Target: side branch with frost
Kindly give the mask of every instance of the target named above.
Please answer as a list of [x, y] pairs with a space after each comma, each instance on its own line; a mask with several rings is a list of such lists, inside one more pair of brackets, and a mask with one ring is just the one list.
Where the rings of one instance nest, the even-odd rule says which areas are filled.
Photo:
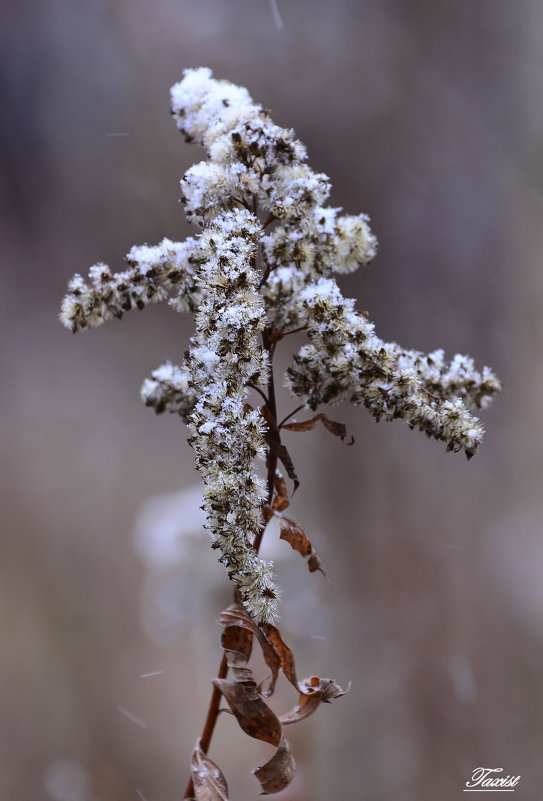
[[[457, 355], [448, 363], [440, 349], [426, 355], [380, 339], [366, 315], [356, 311], [354, 300], [343, 297], [335, 278], [372, 261], [378, 248], [366, 214], [350, 215], [326, 204], [331, 189], [328, 177], [308, 167], [306, 149], [291, 129], [279, 128], [242, 87], [214, 79], [209, 68], [188, 70], [171, 91], [172, 114], [185, 139], [204, 148], [207, 158], [192, 166], [181, 179], [181, 198], [187, 217], [200, 231], [181, 243], [165, 239], [157, 246], [134, 246], [126, 257], [126, 269], [114, 274], [101, 262], [90, 268], [88, 280], [76, 274], [61, 305], [60, 321], [74, 332], [164, 300], [175, 310], [193, 312], [196, 332], [178, 365], [166, 361], [145, 380], [140, 392], [147, 407], [176, 414], [189, 426], [197, 468], [204, 482], [204, 505], [211, 542], [235, 587], [234, 604], [221, 614], [223, 655], [203, 730], [192, 757], [192, 774], [184, 796], [199, 801], [224, 801], [227, 797], [226, 779], [207, 754], [223, 698], [246, 733], [277, 747], [272, 759], [254, 773], [264, 793], [278, 792], [290, 783], [295, 765], [282, 727], [307, 717], [322, 704], [345, 693], [333, 680], [313, 677], [298, 682], [292, 653], [277, 628], [279, 591], [270, 564], [257, 555], [268, 522], [274, 517], [279, 523], [282, 538], [304, 557], [311, 573], [323, 568], [304, 528], [283, 515], [291, 500], [286, 482], [277, 468], [280, 461], [297, 488], [299, 480], [283, 439], [284, 433], [308, 431], [318, 423], [345, 441], [345, 427], [316, 409], [344, 401], [365, 406], [377, 421], [398, 419], [472, 458], [485, 433], [472, 409], [485, 409], [501, 387], [490, 368], [476, 369], [471, 357]], [[314, 415], [302, 420], [277, 414], [273, 361], [278, 344], [293, 332], [304, 332], [308, 341], [293, 355], [284, 379], [289, 391]], [[298, 691], [298, 701], [291, 711], [277, 717], [264, 700], [272, 693], [279, 670]], [[272, 678], [257, 684], [249, 663], [253, 643], [258, 643]]]
[[474, 454], [483, 437], [483, 427], [468, 409], [468, 405], [482, 407], [488, 404], [499, 388], [496, 378], [487, 367], [480, 374], [475, 370], [471, 359], [457, 355], [450, 365], [444, 363], [443, 352], [437, 351], [428, 355], [403, 349], [395, 343], [386, 343], [374, 334], [374, 327], [364, 316], [354, 310], [354, 300], [343, 298], [334, 280], [321, 279], [316, 283], [305, 287], [297, 298], [300, 309], [298, 319], [305, 323], [310, 344], [303, 346], [294, 357], [294, 365], [287, 370], [287, 383], [293, 393], [303, 398], [312, 409], [323, 403], [333, 404], [345, 399], [356, 405], [364, 404], [377, 420], [403, 418], [413, 428], [419, 428], [430, 436], [446, 442], [448, 450], [464, 450], [469, 459]]

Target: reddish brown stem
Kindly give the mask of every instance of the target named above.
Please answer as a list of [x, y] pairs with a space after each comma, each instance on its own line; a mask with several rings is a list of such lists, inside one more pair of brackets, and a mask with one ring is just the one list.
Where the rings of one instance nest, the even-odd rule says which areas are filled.
[[[218, 717], [222, 695], [216, 687], [213, 687], [210, 703], [206, 719], [200, 740], [200, 747], [205, 754], [208, 751]], [[221, 679], [226, 678], [228, 670], [227, 658], [224, 652], [217, 675], [217, 678]], [[185, 791], [184, 799], [192, 799], [194, 792], [193, 780], [191, 775]]]

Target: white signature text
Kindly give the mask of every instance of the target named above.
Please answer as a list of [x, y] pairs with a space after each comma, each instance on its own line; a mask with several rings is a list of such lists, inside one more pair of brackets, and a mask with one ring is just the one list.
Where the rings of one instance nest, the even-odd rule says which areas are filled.
[[513, 792], [520, 781], [521, 776], [516, 776], [508, 775], [504, 777], [494, 775], [503, 772], [503, 767], [493, 768], [478, 767], [474, 770], [470, 781], [466, 782], [466, 787], [463, 792], [476, 791], [504, 791]]

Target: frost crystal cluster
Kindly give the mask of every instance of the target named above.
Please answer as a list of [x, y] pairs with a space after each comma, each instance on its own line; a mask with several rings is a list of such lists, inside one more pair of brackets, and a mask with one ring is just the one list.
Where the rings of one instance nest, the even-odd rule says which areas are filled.
[[277, 591], [269, 563], [259, 559], [253, 546], [254, 536], [262, 526], [262, 510], [266, 497], [266, 485], [252, 467], [255, 457], [264, 457], [265, 423], [259, 410], [246, 408], [247, 387], [267, 384], [268, 373], [267, 357], [260, 344], [265, 322], [264, 304], [257, 290], [258, 276], [252, 264], [261, 227], [254, 215], [242, 208], [220, 213], [205, 229], [201, 238], [202, 251], [208, 256], [200, 267], [198, 282], [204, 296], [196, 315], [196, 336], [192, 339], [186, 361], [191, 387], [197, 399], [188, 421], [193, 433], [191, 443], [195, 451], [197, 465], [205, 484], [205, 507], [214, 547], [220, 550], [222, 563], [227, 566], [230, 578], [237, 584], [246, 605], [259, 621], [271, 621], [277, 617], [276, 603]]
[[[274, 491], [274, 471], [268, 471], [268, 485], [260, 474], [261, 457], [274, 451], [290, 470], [270, 394], [271, 361], [276, 344], [292, 331], [304, 331], [309, 341], [295, 354], [286, 376], [287, 387], [310, 409], [344, 400], [364, 405], [376, 419], [400, 419], [471, 458], [481, 441], [484, 429], [469, 409], [486, 407], [501, 386], [488, 367], [478, 371], [469, 357], [457, 355], [448, 363], [441, 349], [427, 355], [379, 339], [371, 322], [341, 292], [333, 275], [348, 273], [375, 257], [377, 244], [365, 215], [346, 215], [326, 205], [331, 181], [307, 165], [305, 148], [292, 131], [273, 124], [267, 111], [253, 102], [246, 89], [213, 78], [209, 68], [186, 70], [183, 80], [171, 89], [172, 114], [187, 140], [204, 147], [208, 158], [191, 167], [181, 180], [181, 197], [188, 220], [200, 227], [200, 234], [181, 243], [164, 239], [159, 245], [134, 247], [126, 257], [127, 269], [114, 275], [101, 262], [92, 267], [87, 281], [77, 274], [69, 284], [59, 318], [72, 331], [95, 326], [128, 310], [165, 300], [176, 310], [195, 313], [196, 331], [181, 365], [162, 364], [142, 386], [142, 398], [154, 410], [178, 413], [192, 429], [191, 442], [205, 486], [205, 507], [210, 535], [249, 615], [259, 624], [276, 620], [278, 591], [269, 564], [257, 556], [261, 531]], [[262, 410], [249, 404], [250, 392], [255, 390], [267, 400]]]

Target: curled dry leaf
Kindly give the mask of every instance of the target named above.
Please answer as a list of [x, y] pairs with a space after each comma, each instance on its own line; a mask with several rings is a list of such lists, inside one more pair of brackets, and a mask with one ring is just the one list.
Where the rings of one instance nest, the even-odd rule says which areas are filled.
[[329, 703], [332, 699], [341, 697], [349, 691], [350, 685], [344, 690], [332, 679], [323, 678], [323, 679], [314, 676], [305, 679], [299, 684], [300, 694], [296, 706], [288, 712], [280, 716], [280, 720], [283, 725], [295, 723], [304, 719], [310, 715], [318, 708], [321, 703]]
[[299, 553], [304, 557], [309, 557], [307, 564], [310, 572], [314, 572], [318, 570], [326, 576], [319, 557], [314, 549], [310, 540], [302, 526], [285, 517], [281, 513], [277, 512], [274, 514], [279, 523], [281, 531], [280, 538], [289, 543], [293, 549]]
[[226, 780], [221, 770], [201, 749], [200, 740], [198, 740], [192, 755], [191, 764], [191, 771], [194, 790], [194, 796], [197, 801], [228, 801], [228, 790]]
[[[260, 643], [265, 645], [267, 651], [274, 654], [274, 668], [277, 674], [280, 665], [287, 664], [290, 659], [294, 671], [292, 653], [283, 641], [279, 632], [274, 627], [270, 627], [270, 634], [273, 638], [274, 646], [267, 640], [267, 633], [260, 631], [241, 606], [233, 605], [221, 614], [221, 623], [226, 624], [221, 639], [221, 643], [227, 657], [228, 666], [232, 669], [235, 681], [216, 679], [214, 684], [224, 697], [242, 729], [251, 736], [277, 746], [277, 751], [267, 763], [253, 772], [260, 783], [263, 795], [282, 791], [294, 777], [295, 765], [289, 746], [282, 734], [282, 728], [278, 718], [262, 699], [248, 663], [252, 648], [253, 635], [257, 636]], [[274, 650], [275, 642], [280, 650], [279, 654]]]
[[282, 512], [290, 505], [287, 487], [286, 483], [281, 473], [277, 469], [275, 476], [274, 483], [276, 494], [272, 503], [272, 509], [275, 511]]
[[[345, 694], [348, 690], [343, 690], [334, 680], [311, 677], [298, 682], [293, 652], [283, 639], [279, 629], [271, 624], [257, 625], [239, 604], [233, 604], [220, 614], [220, 622], [225, 626], [221, 642], [235, 680], [215, 679], [212, 683], [224, 697], [242, 729], [250, 736], [276, 746], [277, 750], [273, 757], [263, 766], [253, 772], [260, 783], [263, 795], [281, 791], [291, 782], [296, 767], [289, 746], [282, 733], [282, 725], [298, 722], [313, 713], [320, 705]], [[299, 692], [298, 702], [294, 708], [279, 718], [265, 703], [262, 696], [272, 694], [280, 668], [286, 678]], [[256, 637], [262, 649], [265, 660], [273, 672], [268, 690], [263, 692], [261, 686], [257, 686], [248, 664], [251, 653], [253, 637]]]
[[294, 487], [293, 493], [298, 489], [300, 482], [290, 455], [285, 445], [278, 441], [268, 441], [271, 450], [277, 457], [284, 467], [289, 478], [293, 481]]
[[282, 728], [278, 718], [262, 699], [255, 683], [241, 683], [224, 679], [214, 679], [213, 684], [223, 695], [242, 729], [250, 736], [269, 743], [275, 746], [279, 745], [282, 735]]
[[262, 794], [271, 794], [279, 792], [286, 788], [293, 779], [295, 771], [295, 763], [288, 743], [283, 736], [278, 749], [272, 758], [263, 766], [253, 771], [253, 773], [260, 783], [262, 790]]
[[[318, 422], [321, 422], [326, 429], [335, 436], [339, 437], [344, 443], [348, 435], [345, 424], [331, 420], [325, 415], [321, 413], [306, 421], [289, 423], [282, 426], [283, 429], [296, 432], [302, 432], [312, 430]], [[346, 444], [350, 446], [354, 443], [354, 437], [351, 436], [349, 441]]]
[[239, 604], [233, 604], [222, 612], [219, 618], [219, 622], [226, 627], [240, 628], [249, 632], [256, 637], [261, 647], [264, 659], [272, 674], [267, 689], [262, 694], [267, 697], [273, 694], [281, 663], [280, 658], [268, 640], [264, 632]]
[[280, 666], [285, 676], [292, 685], [297, 689], [299, 689], [295, 665], [294, 655], [291, 649], [284, 641], [280, 633], [279, 629], [271, 624], [262, 624], [262, 628], [265, 633], [268, 640], [278, 655], [280, 660]]
[[226, 625], [221, 638], [221, 645], [224, 650], [235, 652], [248, 661], [251, 655], [252, 649], [253, 634], [252, 630], [234, 624], [232, 625]]
[[253, 681], [253, 675], [247, 664], [251, 654], [253, 635], [249, 630], [236, 626], [227, 626], [224, 630], [221, 639], [221, 645], [226, 654], [228, 667], [231, 669], [236, 681], [241, 682], [249, 682]]

